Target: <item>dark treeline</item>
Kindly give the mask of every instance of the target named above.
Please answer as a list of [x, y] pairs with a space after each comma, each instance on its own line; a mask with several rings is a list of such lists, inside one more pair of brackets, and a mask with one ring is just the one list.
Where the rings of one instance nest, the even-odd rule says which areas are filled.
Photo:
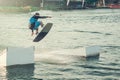
[[[22, 7], [27, 6], [40, 7], [41, 5], [39, 4], [43, 1], [41, 0], [0, 0], [0, 6], [11, 6]], [[44, 8], [47, 7], [48, 8], [53, 7], [51, 8], [58, 7], [63, 8], [64, 7], [72, 7], [70, 6], [74, 7], [78, 7], [78, 8], [82, 6], [82, 1], [75, 1], [71, 0], [69, 4], [69, 6], [66, 6], [67, 0], [52, 0], [54, 1], [50, 0], [44, 0], [44, 6], [45, 4]], [[98, 4], [102, 6], [103, 4], [103, 0], [85, 0], [85, 2], [84, 6], [89, 7], [97, 7]], [[108, 4], [119, 4], [120, 2], [120, 0], [105, 0], [105, 4], [107, 5]]]
[[21, 6], [19, 7], [24, 6], [32, 6], [39, 7], [40, 5], [41, 0], [0, 0], [0, 6], [16, 6], [18, 7]]

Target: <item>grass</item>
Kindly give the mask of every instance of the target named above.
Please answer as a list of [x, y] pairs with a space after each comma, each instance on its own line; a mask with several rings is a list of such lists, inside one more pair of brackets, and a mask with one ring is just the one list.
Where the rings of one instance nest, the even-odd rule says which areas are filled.
[[40, 10], [40, 8], [38, 7], [34, 7], [28, 6], [20, 7], [8, 6], [0, 6], [0, 12], [7, 12], [11, 13], [16, 12], [30, 12]]

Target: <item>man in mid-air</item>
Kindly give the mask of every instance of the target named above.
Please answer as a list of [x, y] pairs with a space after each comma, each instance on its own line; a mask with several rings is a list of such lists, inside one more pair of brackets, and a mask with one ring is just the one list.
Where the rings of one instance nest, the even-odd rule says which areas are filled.
[[38, 34], [38, 30], [39, 26], [43, 27], [43, 22], [42, 21], [38, 21], [39, 18], [52, 18], [49, 16], [40, 16], [40, 14], [38, 13], [36, 13], [30, 18], [29, 23], [30, 21], [29, 28], [30, 30], [31, 28], [32, 32], [31, 36], [35, 35], [34, 34], [34, 30], [36, 30], [36, 34]]

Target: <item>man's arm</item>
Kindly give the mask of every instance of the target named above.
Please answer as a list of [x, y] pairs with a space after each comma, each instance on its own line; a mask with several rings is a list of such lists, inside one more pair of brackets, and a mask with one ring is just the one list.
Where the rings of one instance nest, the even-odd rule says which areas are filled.
[[51, 16], [39, 16], [39, 18], [51, 18]]

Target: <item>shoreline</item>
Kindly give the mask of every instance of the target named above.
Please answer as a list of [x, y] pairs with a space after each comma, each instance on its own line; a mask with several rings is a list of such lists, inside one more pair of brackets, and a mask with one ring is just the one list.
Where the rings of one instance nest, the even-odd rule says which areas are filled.
[[25, 12], [23, 13], [30, 12], [40, 10], [40, 8], [38, 7], [34, 7], [28, 6], [20, 7], [8, 6], [0, 6], [0, 12], [4, 12], [2, 13], [6, 12], [5, 13], [9, 12], [10, 13], [14, 13], [14, 12], [18, 13]]
[[[28, 6], [20, 7], [6, 6], [0, 6], [0, 12], [5, 13], [9, 12], [10, 13], [25, 13], [30, 12], [37, 11], [41, 10], [40, 8], [41, 7], [34, 7]], [[50, 10], [57, 11], [62, 10], [60, 11], [65, 10], [87, 10], [92, 9], [90, 10], [99, 9], [120, 9], [118, 8], [103, 7], [97, 7], [95, 8], [80, 8], [76, 9], [70, 8], [62, 8], [50, 9], [46, 9], [48, 8], [42, 9], [42, 10]]]

